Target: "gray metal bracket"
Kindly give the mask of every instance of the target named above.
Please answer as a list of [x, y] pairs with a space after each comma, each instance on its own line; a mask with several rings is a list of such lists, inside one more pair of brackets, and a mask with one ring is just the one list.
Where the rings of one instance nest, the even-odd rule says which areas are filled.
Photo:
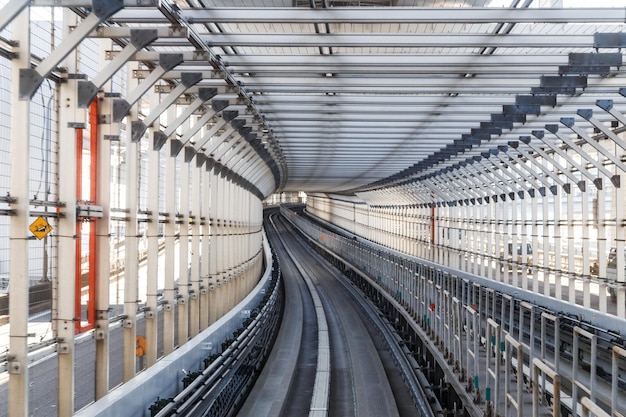
[[[194, 147], [198, 153], [218, 131], [227, 123], [237, 117], [238, 113], [237, 111], [223, 111], [221, 120], [220, 120], [206, 132], [203, 135], [201, 139], [194, 146]], [[224, 107], [222, 102], [218, 108], [222, 109], [227, 107]], [[226, 106], [229, 104], [226, 102]]]
[[136, 103], [165, 73], [177, 65], [183, 62], [183, 58], [182, 54], [177, 53], [175, 54], [160, 54], [159, 66], [151, 72], [149, 76], [142, 82], [130, 93], [126, 99], [116, 99], [114, 102], [113, 115], [113, 122], [120, 122], [128, 113], [132, 105]]
[[[490, 149], [490, 152], [485, 152], [481, 153], [481, 158], [477, 159], [476, 157], [474, 158], [477, 164], [481, 166], [501, 181], [501, 185], [496, 181], [494, 181], [504, 194], [514, 194], [515, 190], [513, 184], [517, 183], [516, 179], [509, 174], [511, 173], [506, 173], [509, 178], [507, 178], [500, 172], [504, 172], [501, 166], [499, 166], [489, 159], [492, 154]], [[486, 162], [490, 163], [488, 166]]]
[[217, 88], [201, 88], [198, 93], [198, 97], [188, 106], [185, 109], [173, 122], [168, 125], [164, 132], [158, 131], [154, 131], [153, 144], [155, 150], [160, 150], [170, 136], [172, 136], [176, 130], [180, 126], [201, 106], [217, 94]]
[[[598, 189], [602, 189], [602, 183], [601, 178], [594, 177], [585, 167], [575, 161], [555, 143], [552, 141], [545, 140], [544, 143], [551, 147], [554, 151], [567, 160], [569, 164], [577, 169], [594, 183]], [[558, 132], [558, 125], [549, 125], [551, 124], [545, 126], [546, 130], [554, 134], [557, 138], [561, 140], [574, 151], [580, 153], [579, 150], [581, 148], [568, 138]], [[603, 175], [610, 174], [606, 177], [610, 178], [611, 175], [609, 171], [596, 161], [588, 161], [594, 165], [597, 169], [599, 165], [600, 171]], [[586, 159], [584, 153], [580, 155]], [[540, 131], [542, 136], [540, 137], [543, 138], [543, 131]], [[534, 130], [532, 134], [536, 134]]]
[[224, 146], [214, 156], [216, 160], [221, 161], [224, 165], [229, 166], [229, 163], [234, 156], [238, 153], [241, 152], [244, 147], [248, 145], [246, 141], [241, 138], [237, 141], [231, 146]]
[[[196, 146], [196, 151], [200, 152], [201, 151], [208, 155], [212, 155], [213, 153], [221, 143], [227, 140], [236, 132], [235, 128], [231, 126], [231, 127], [224, 132], [218, 137], [214, 137], [210, 144], [208, 148], [200, 147]], [[209, 142], [207, 141], [205, 144]]]
[[181, 143], [186, 146], [190, 142], [194, 135], [198, 133], [202, 127], [206, 125], [210, 120], [219, 113], [213, 109], [210, 109], [204, 114], [188, 129], [183, 133], [180, 139]]
[[20, 69], [19, 86], [19, 98], [22, 100], [30, 100], [46, 77], [54, 70], [63, 59], [73, 51], [80, 42], [84, 39], [104, 20], [116, 12], [123, 8], [124, 4], [123, 0], [92, 0], [92, 12], [71, 32], [62, 41], [60, 45], [56, 48], [35, 68], [26, 68]]
[[473, 159], [472, 162], [462, 161], [459, 164], [459, 169], [458, 167], [459, 174], [467, 174], [462, 176], [473, 185], [474, 189], [477, 190], [482, 189], [485, 196], [490, 195], [491, 191], [488, 185], [484, 182], [478, 180], [479, 171], [473, 171], [468, 167], [473, 166]]
[[[539, 176], [536, 172], [525, 165], [519, 163], [520, 161], [509, 154], [509, 146], [502, 145], [497, 147], [500, 152], [494, 155], [498, 158], [512, 170], [518, 174], [520, 179], [526, 180], [535, 190], [539, 190], [544, 187], [550, 187], [552, 184], [547, 183], [543, 177]], [[519, 165], [524, 165], [530, 176], [527, 176], [524, 171], [517, 166]], [[532, 189], [525, 189], [531, 197], [534, 197], [534, 190]], [[523, 183], [517, 182], [521, 188]], [[506, 157], [511, 158], [507, 161]]]
[[[502, 156], [504, 146], [502, 147], [499, 146], [497, 149], [490, 149], [490, 154], [498, 160], [502, 162], [502, 166], [496, 164], [490, 157], [485, 159], [492, 164], [511, 179], [511, 185], [514, 184], [523, 190], [521, 194], [518, 190], [518, 195], [523, 199], [523, 191], [525, 191], [532, 197], [534, 197], [534, 193], [533, 188], [538, 189], [542, 187], [533, 179], [529, 178], [520, 170], [515, 166], [514, 161], [508, 160]], [[530, 186], [525, 184], [522, 180], [526, 180]]]
[[[441, 174], [437, 177], [442, 177], [448, 179], [448, 184], [452, 185], [460, 182], [468, 188], [462, 187], [453, 187], [452, 189], [458, 191], [462, 196], [464, 200], [475, 200], [476, 195], [475, 190], [471, 183], [467, 182], [465, 177], [461, 175], [459, 171], [448, 168], [443, 170]], [[470, 190], [475, 191], [473, 193], [468, 190]]]
[[78, 86], [78, 107], [87, 107], [102, 86], [126, 63], [135, 55], [137, 51], [143, 48], [158, 38], [158, 34], [156, 29], [131, 29], [130, 43], [124, 47], [120, 53], [100, 71], [96, 77], [91, 81], [79, 81]]
[[134, 141], [139, 141], [149, 126], [151, 126], [161, 115], [164, 112], [190, 87], [201, 81], [201, 73], [193, 73], [183, 73], [183, 77], [181, 77], [181, 81], [174, 90], [154, 108], [150, 112], [140, 123], [133, 123], [131, 131], [132, 139]]
[[[534, 151], [536, 152], [552, 165], [556, 170], [561, 172], [580, 188], [581, 191], [585, 191], [585, 181], [577, 178], [568, 168], [560, 165], [554, 158], [549, 155], [539, 146], [532, 142], [530, 136], [520, 136], [520, 140], [527, 145]], [[558, 151], [548, 142], [542, 140], [544, 137], [544, 130], [533, 131], [533, 135], [542, 141], [541, 142], [557, 152], [556, 153], [570, 163], [571, 158], [564, 153], [558, 146]], [[586, 169], [584, 171], [580, 171], [582, 175], [586, 176], [594, 182], [597, 178], [593, 177]], [[565, 184], [562, 186], [568, 194], [570, 191], [570, 187]]]
[[626, 125], [626, 118], [623, 114], [616, 110], [613, 106], [613, 100], [597, 100], [596, 105], [608, 113], [612, 116], [618, 121], [624, 125]]
[[[551, 178], [556, 184], [560, 186], [568, 193], [571, 191], [571, 188], [564, 183], [555, 173], [547, 168], [542, 164], [525, 149], [522, 147], [520, 147], [518, 142], [512, 141], [508, 143], [511, 149], [514, 149], [518, 153], [519, 157], [524, 157], [534, 165], [538, 167], [542, 172]], [[543, 183], [549, 188], [553, 195], [556, 195], [556, 189], [546, 181], [543, 179]], [[527, 145], [530, 141], [530, 137], [526, 137], [523, 140], [520, 136], [520, 140]], [[524, 164], [520, 164], [528, 170], [532, 169]], [[527, 138], [528, 142], [524, 142]]]
[[[626, 150], [626, 142], [611, 130], [605, 126], [602, 122], [593, 116], [593, 110], [589, 109], [584, 110], [579, 110], [578, 113], [579, 115], [587, 120], [605, 135], [610, 139], [614, 141], [616, 145], [617, 145], [624, 150]], [[611, 106], [609, 114], [615, 117], [613, 113], [619, 114], [623, 119], [623, 116], [616, 110]]]
[[[546, 129], [568, 146], [580, 154], [588, 162], [595, 167], [617, 187], [619, 187], [619, 175], [613, 175], [613, 173], [604, 167], [604, 165], [599, 161], [591, 157], [582, 147], [577, 145], [574, 141], [561, 133], [556, 125], [546, 125]], [[561, 118], [561, 123], [569, 128], [587, 142], [587, 140], [580, 135], [581, 132], [585, 135], [588, 134], [580, 129], [574, 130], [574, 118]], [[597, 149], [595, 145], [593, 149]], [[603, 155], [605, 154], [600, 151]]]
[[[617, 157], [609, 152], [596, 141], [590, 138], [588, 132], [576, 125], [573, 117], [561, 117], [561, 122], [579, 136], [592, 147], [612, 162], [620, 169], [626, 173], [626, 165]], [[593, 110], [587, 109], [585, 110], [578, 110], [578, 115], [579, 115], [588, 120], [593, 118]], [[616, 137], [620, 146], [624, 144], [622, 140]], [[621, 149], [624, 149], [623, 145]]]

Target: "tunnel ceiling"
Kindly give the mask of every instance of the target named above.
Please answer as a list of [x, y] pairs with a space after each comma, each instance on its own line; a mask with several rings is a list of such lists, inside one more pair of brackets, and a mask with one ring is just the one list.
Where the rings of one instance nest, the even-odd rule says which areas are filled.
[[[263, 128], [259, 131], [280, 170], [278, 188], [287, 191], [316, 191], [352, 194], [384, 187], [436, 172], [512, 141], [562, 117], [574, 117], [578, 109], [594, 107], [597, 99], [610, 98], [623, 113], [626, 108], [621, 88], [626, 86], [620, 66], [626, 8], [551, 8], [560, 2], [421, 1], [379, 0], [364, 1], [302, 0], [231, 1], [191, 0], [175, 2], [179, 9], [125, 8], [107, 21], [112, 26], [166, 25], [185, 22], [193, 31], [196, 40], [208, 46], [218, 61], [214, 78], [227, 81], [250, 101], [245, 104]], [[151, 51], [166, 52], [197, 49], [193, 39], [160, 38], [150, 46]], [[201, 60], [184, 62], [176, 71], [195, 70], [207, 64]], [[609, 124], [610, 116], [603, 112], [597, 116]], [[217, 80], [203, 80], [201, 84], [214, 85]]]

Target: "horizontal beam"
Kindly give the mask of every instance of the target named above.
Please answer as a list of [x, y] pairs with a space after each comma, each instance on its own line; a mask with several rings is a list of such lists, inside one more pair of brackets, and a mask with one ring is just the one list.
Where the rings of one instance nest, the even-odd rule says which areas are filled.
[[[593, 46], [593, 35], [559, 35], [542, 33], [524, 34], [509, 34], [505, 36], [498, 34], [481, 34], [453, 33], [446, 32], [445, 34], [433, 34], [415, 33], [410, 35], [381, 33], [373, 34], [354, 34], [332, 33], [328, 34], [278, 33], [235, 33], [222, 34], [212, 33], [204, 33], [199, 35], [208, 45], [215, 47], [283, 47], [287, 48], [302, 47], [311, 47], [378, 48], [382, 47], [387, 48], [485, 48], [489, 47], [504, 48], [588, 48]], [[161, 45], [171, 45], [166, 42]]]
[[[91, 38], [129, 38], [132, 30], [138, 28], [107, 26], [99, 26], [87, 36]], [[139, 29], [157, 29], [157, 38], [187, 38], [189, 34], [188, 29], [183, 27], [142, 27]]]
[[[264, 23], [301, 24], [328, 23], [336, 24], [347, 23], [361, 24], [390, 23], [422, 24], [429, 23], [457, 23], [474, 24], [499, 23], [624, 23], [624, 8], [531, 8], [527, 9], [507, 8], [418, 8], [412, 7], [364, 8], [358, 7], [324, 8], [299, 8], [255, 7], [239, 8], [182, 9], [180, 13], [187, 22], [199, 24], [220, 23]], [[166, 21], [163, 15], [154, 11], [144, 13], [134, 10], [124, 10], [116, 15], [114, 20], [122, 23], [153, 21]]]
[[[447, 106], [486, 105], [498, 105], [515, 104], [515, 96], [479, 96], [471, 95], [454, 97], [431, 94], [426, 94], [417, 96], [386, 94], [381, 94], [365, 96], [358, 94], [333, 95], [305, 94], [295, 96], [290, 94], [274, 94], [270, 95], [257, 95], [253, 97], [255, 103], [270, 105], [274, 104], [281, 105], [297, 105], [338, 106], [367, 105], [378, 106], [383, 105], [391, 107], [418, 106], [427, 106], [438, 105], [443, 103]], [[595, 106], [597, 98], [582, 95], [575, 97], [559, 96], [557, 102], [559, 106], [575, 103], [584, 103], [588, 106]], [[612, 86], [614, 95], [616, 90]], [[626, 109], [626, 104], [621, 106]]]
[[356, 54], [326, 55], [302, 54], [291, 54], [287, 53], [283, 55], [257, 55], [253, 54], [239, 55], [222, 55], [222, 61], [226, 67], [235, 66], [253, 67], [258, 66], [271, 66], [275, 67], [301, 65], [315, 65], [329, 67], [352, 66], [361, 66], [365, 67], [378, 66], [426, 67], [431, 66], [494, 66], [498, 67], [523, 65], [552, 66], [564, 65], [568, 63], [567, 56], [560, 54], [518, 54], [496, 55], [482, 55], [462, 53], [456, 54], [404, 54], [390, 55], [384, 54], [378, 55]]
[[[229, 70], [234, 74], [242, 74], [253, 73], [259, 75], [270, 74], [281, 77], [293, 75], [300, 75], [304, 73], [315, 74], [319, 76], [331, 73], [335, 76], [345, 74], [352, 75], [383, 74], [387, 76], [400, 75], [433, 74], [449, 74], [462, 75], [470, 73], [475, 74], [495, 74], [528, 75], [533, 74], [537, 76], [558, 71], [558, 66], [537, 66], [528, 61], [528, 65], [494, 66], [487, 66], [469, 63], [455, 66], [448, 65], [432, 66], [423, 65], [411, 67], [407, 66], [397, 66], [390, 64], [383, 66], [350, 66], [344, 65], [335, 67], [331, 66], [315, 66], [311, 65], [291, 66], [282, 66], [276, 67], [271, 65], [265, 66], [228, 66]], [[192, 71], [193, 67], [187, 70]]]

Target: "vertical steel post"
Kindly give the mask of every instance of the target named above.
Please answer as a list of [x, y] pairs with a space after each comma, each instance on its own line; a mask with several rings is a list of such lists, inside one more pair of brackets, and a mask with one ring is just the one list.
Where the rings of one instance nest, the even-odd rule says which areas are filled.
[[218, 253], [217, 249], [218, 245], [218, 235], [217, 218], [219, 211], [218, 207], [220, 197], [218, 193], [219, 188], [218, 183], [218, 177], [212, 168], [207, 172], [210, 182], [210, 224], [209, 231], [210, 235], [209, 246], [209, 318], [209, 324], [214, 323], [217, 319], [217, 305], [218, 301], [217, 296], [218, 295], [217, 288], [218, 277], [217, 260]]
[[[606, 192], [603, 188], [597, 191], [597, 196], [595, 204], [597, 214], [594, 223], [597, 230], [597, 258], [598, 266], [597, 277], [606, 277], [606, 268], [607, 264], [606, 251], [607, 247], [606, 230], [606, 214], [605, 210]], [[607, 296], [607, 285], [606, 281], [602, 279], [599, 284], [599, 288], [600, 292], [599, 297], [599, 308], [601, 312], [606, 313], [608, 309]]]
[[[125, 229], [124, 251], [125, 255], [124, 270], [124, 305], [123, 336], [123, 381], [126, 382], [133, 378], [136, 372], [136, 319], [138, 307], [138, 264], [139, 260], [138, 245], [139, 172], [140, 154], [139, 143], [132, 141], [131, 135], [126, 135], [125, 147], [126, 151], [126, 174], [125, 179], [127, 218]], [[128, 82], [127, 91], [131, 92], [137, 84], [137, 79], [132, 77], [132, 69], [129, 65], [127, 78]]]
[[[561, 217], [562, 193], [559, 189], [558, 194], [553, 197], [554, 206], [553, 204], [553, 226], [554, 234], [553, 238], [554, 244], [554, 268], [555, 290], [555, 298], [562, 299], [562, 244], [561, 240], [562, 234]], [[544, 294], [550, 296], [551, 292], [550, 287], [550, 280], [544, 278]], [[570, 287], [570, 296], [572, 290]]]
[[201, 212], [200, 214], [204, 219], [201, 232], [201, 256], [200, 275], [201, 283], [200, 306], [200, 321], [199, 323], [201, 332], [209, 326], [209, 302], [210, 280], [209, 264], [210, 260], [210, 233], [211, 213], [210, 209], [211, 201], [210, 181], [211, 175], [203, 164], [201, 174], [201, 189], [202, 195]]
[[[589, 192], [583, 192], [582, 195], [582, 252], [582, 264], [583, 286], [583, 303], [584, 307], [589, 308], [591, 307], [591, 289], [590, 280], [588, 279], [589, 269], [590, 245], [590, 225], [591, 223], [589, 215]], [[571, 273], [575, 271], [570, 271]]]
[[199, 318], [200, 266], [200, 222], [201, 194], [200, 175], [201, 167], [198, 167], [195, 161], [191, 161], [188, 165], [191, 170], [191, 212], [193, 215], [193, 223], [190, 225], [191, 229], [191, 251], [190, 274], [189, 320], [190, 338], [195, 337], [199, 331]]
[[[538, 255], [539, 242], [538, 227], [539, 222], [538, 211], [538, 204], [539, 196], [537, 196], [531, 200], [531, 243], [533, 259], [532, 274], [532, 290], [535, 294], [539, 292], [538, 277]], [[528, 286], [524, 288], [528, 291]], [[545, 197], [543, 201], [545, 204]]]
[[[625, 211], [625, 203], [624, 192], [620, 190], [615, 193], [616, 207], [616, 228], [615, 235], [616, 251], [617, 255], [616, 260], [616, 285], [617, 283], [616, 294], [617, 316], [621, 318], [626, 318], [626, 287], [625, 260], [623, 254], [625, 249], [626, 229], [625, 224], [626, 220], [624, 215]], [[624, 174], [619, 177], [624, 181]]]
[[188, 307], [189, 299], [189, 224], [190, 220], [189, 213], [189, 199], [190, 177], [189, 175], [190, 165], [181, 160], [180, 177], [180, 201], [179, 212], [180, 216], [179, 235], [179, 263], [178, 286], [178, 297], [177, 301], [178, 319], [177, 330], [179, 347], [188, 341], [189, 334], [189, 311]]
[[9, 314], [11, 319], [9, 334], [10, 338], [7, 360], [9, 378], [8, 389], [8, 417], [17, 417], [30, 415], [28, 406], [29, 400], [28, 341], [29, 296], [28, 242], [30, 217], [29, 202], [29, 177], [30, 172], [29, 155], [30, 133], [30, 101], [20, 101], [17, 85], [20, 75], [20, 70], [30, 68], [30, 7], [26, 7], [13, 21], [12, 40], [16, 42], [15, 50], [16, 57], [11, 60], [11, 75], [14, 85], [11, 91], [11, 108], [10, 153], [12, 161], [10, 175], [10, 195], [17, 200], [11, 204], [17, 215], [10, 217], [10, 246], [9, 250], [10, 272]]
[[[58, 229], [58, 259], [76, 259], [76, 244], [77, 218], [76, 214], [77, 190], [76, 163], [77, 153], [83, 151], [77, 148], [75, 141], [75, 130], [73, 124], [85, 122], [85, 111], [77, 109], [76, 80], [70, 80], [60, 85], [59, 136], [59, 199], [67, 204], [64, 218], [59, 218]], [[74, 281], [70, 277], [75, 277], [76, 264], [72, 262], [59, 262], [58, 267], [57, 316], [52, 318], [56, 324], [58, 347], [58, 417], [71, 416], [74, 412], [74, 351], [75, 320], [81, 320], [75, 315], [74, 306], [75, 298], [81, 296], [76, 290]], [[77, 17], [72, 11], [64, 9], [63, 21], [64, 38], [70, 35], [70, 27], [76, 25]], [[69, 74], [78, 73], [77, 53], [73, 51], [64, 61]]]
[[[147, 274], [145, 327], [146, 349], [146, 366], [150, 367], [156, 362], [158, 354], [157, 350], [158, 342], [158, 294], [159, 272], [159, 220], [160, 174], [160, 151], [149, 144], [147, 148], [148, 160], [147, 203], [147, 209], [150, 214], [147, 226], [147, 262], [146, 266]], [[158, 107], [160, 96], [155, 93], [150, 95], [150, 108]]]
[[[119, 129], [119, 124], [100, 124], [98, 131], [98, 171], [97, 175], [99, 179], [96, 191], [96, 200], [103, 210], [103, 217], [96, 222], [97, 257], [96, 264], [97, 279], [96, 284], [96, 317], [95, 348], [96, 352], [95, 375], [95, 400], [102, 398], [108, 392], [109, 384], [109, 323], [110, 291], [111, 251], [110, 228], [111, 204], [111, 147], [110, 140], [104, 140], [105, 136], [111, 134], [113, 129]], [[99, 101], [98, 110], [98, 116], [110, 115], [112, 111], [112, 99], [103, 97], [94, 98]], [[100, 44], [100, 62], [103, 62], [106, 49], [105, 41]], [[109, 82], [105, 88], [110, 88]]]
[[576, 217], [574, 213], [574, 205], [572, 193], [569, 193], [566, 198], [566, 206], [567, 214], [566, 218], [567, 226], [567, 258], [568, 262], [567, 264], [568, 280], [567, 278], [569, 293], [570, 295], [573, 287], [575, 289], [576, 282], [575, 269], [575, 240], [581, 236], [576, 236], [574, 222]]
[[[166, 355], [170, 353], [174, 350], [175, 340], [175, 301], [175, 253], [176, 249], [175, 245], [176, 223], [176, 200], [177, 196], [176, 187], [176, 166], [177, 158], [168, 154], [166, 144], [165, 191], [165, 211], [167, 214], [167, 219], [164, 225], [164, 237], [165, 243], [164, 252], [165, 256], [164, 263], [164, 290], [163, 299], [164, 303], [163, 320], [163, 354]], [[176, 118], [176, 110], [175, 106], [171, 106], [167, 113], [167, 121], [170, 122]], [[155, 130], [152, 127], [148, 130], [153, 134]]]

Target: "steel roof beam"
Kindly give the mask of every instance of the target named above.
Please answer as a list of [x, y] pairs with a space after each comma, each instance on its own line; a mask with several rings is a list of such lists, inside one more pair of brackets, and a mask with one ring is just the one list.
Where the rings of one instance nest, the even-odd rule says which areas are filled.
[[[415, 24], [438, 23], [460, 23], [471, 24], [504, 23], [624, 23], [624, 8], [532, 8], [525, 9], [513, 8], [487, 8], [483, 7], [461, 8], [452, 8], [448, 7], [434, 8], [421, 7], [417, 8], [394, 7], [380, 8], [346, 7], [325, 9], [265, 7], [238, 8], [184, 8], [180, 10], [181, 16], [191, 24], [226, 23], [259, 23], [306, 24], [324, 23], [333, 24], [350, 23], [354, 24], [397, 23]], [[130, 9], [117, 14], [114, 20], [120, 22], [165, 21], [164, 17], [160, 17], [156, 12], [144, 13]]]
[[[527, 76], [533, 74], [538, 75], [559, 71], [558, 67], [542, 66], [533, 65], [529, 60], [525, 65], [495, 67], [497, 66], [467, 65], [451, 66], [447, 65], [435, 66], [400, 67], [392, 65], [363, 67], [355, 66], [316, 66], [310, 65], [273, 67], [275, 66], [228, 66], [232, 73], [240, 75], [251, 73], [267, 76], [276, 76], [280, 77], [304, 74], [314, 74], [319, 76], [331, 73], [336, 77], [346, 75], [365, 75], [375, 73], [384, 73], [388, 75], [443, 74], [465, 74], [469, 72], [482, 75], [498, 74], [519, 75]], [[608, 75], [608, 66], [604, 74]]]
[[[187, 50], [179, 51], [183, 56], [184, 65], [194, 65], [195, 62], [202, 63], [206, 68], [209, 58], [210, 60], [210, 55], [207, 51]], [[161, 52], [153, 50], [138, 50], [129, 60], [136, 61], [158, 61]], [[106, 59], [113, 60], [123, 51], [121, 50], [108, 50], [106, 53]], [[170, 36], [163, 36], [169, 32], [168, 28], [156, 28], [157, 33], [157, 37], [172, 37]], [[131, 27], [131, 33], [135, 29]]]
[[[201, 39], [215, 47], [283, 47], [287, 48], [302, 47], [311, 47], [356, 48], [360, 47], [373, 48], [483, 48], [523, 48], [523, 47], [536, 49], [545, 48], [588, 48], [593, 42], [593, 37], [588, 35], [557, 35], [549, 33], [523, 34], [509, 34], [505, 36], [497, 34], [470, 34], [461, 32], [457, 33], [434, 34], [414, 33], [409, 35], [381, 33], [371, 34], [348, 34], [342, 33], [320, 34], [294, 33], [199, 33]], [[165, 41], [160, 45], [167, 46], [185, 46], [181, 43]]]
[[[457, 54], [435, 54], [427, 52], [413, 55], [371, 55], [355, 53], [350, 53], [339, 55], [319, 55], [291, 54], [287, 51], [284, 55], [258, 55], [254, 54], [236, 55], [223, 55], [222, 60], [225, 66], [230, 68], [239, 66], [246, 67], [271, 66], [276, 68], [298, 66], [322, 66], [326, 68], [339, 68], [346, 66], [367, 68], [380, 66], [403, 67], [411, 68], [449, 66], [454, 67], [470, 66], [469, 67], [479, 66], [496, 67], [529, 65], [555, 68], [568, 62], [562, 54], [552, 54], [546, 50], [546, 55], [540, 54], [535, 54], [479, 55], [461, 52]], [[147, 51], [138, 56], [151, 53]]]

